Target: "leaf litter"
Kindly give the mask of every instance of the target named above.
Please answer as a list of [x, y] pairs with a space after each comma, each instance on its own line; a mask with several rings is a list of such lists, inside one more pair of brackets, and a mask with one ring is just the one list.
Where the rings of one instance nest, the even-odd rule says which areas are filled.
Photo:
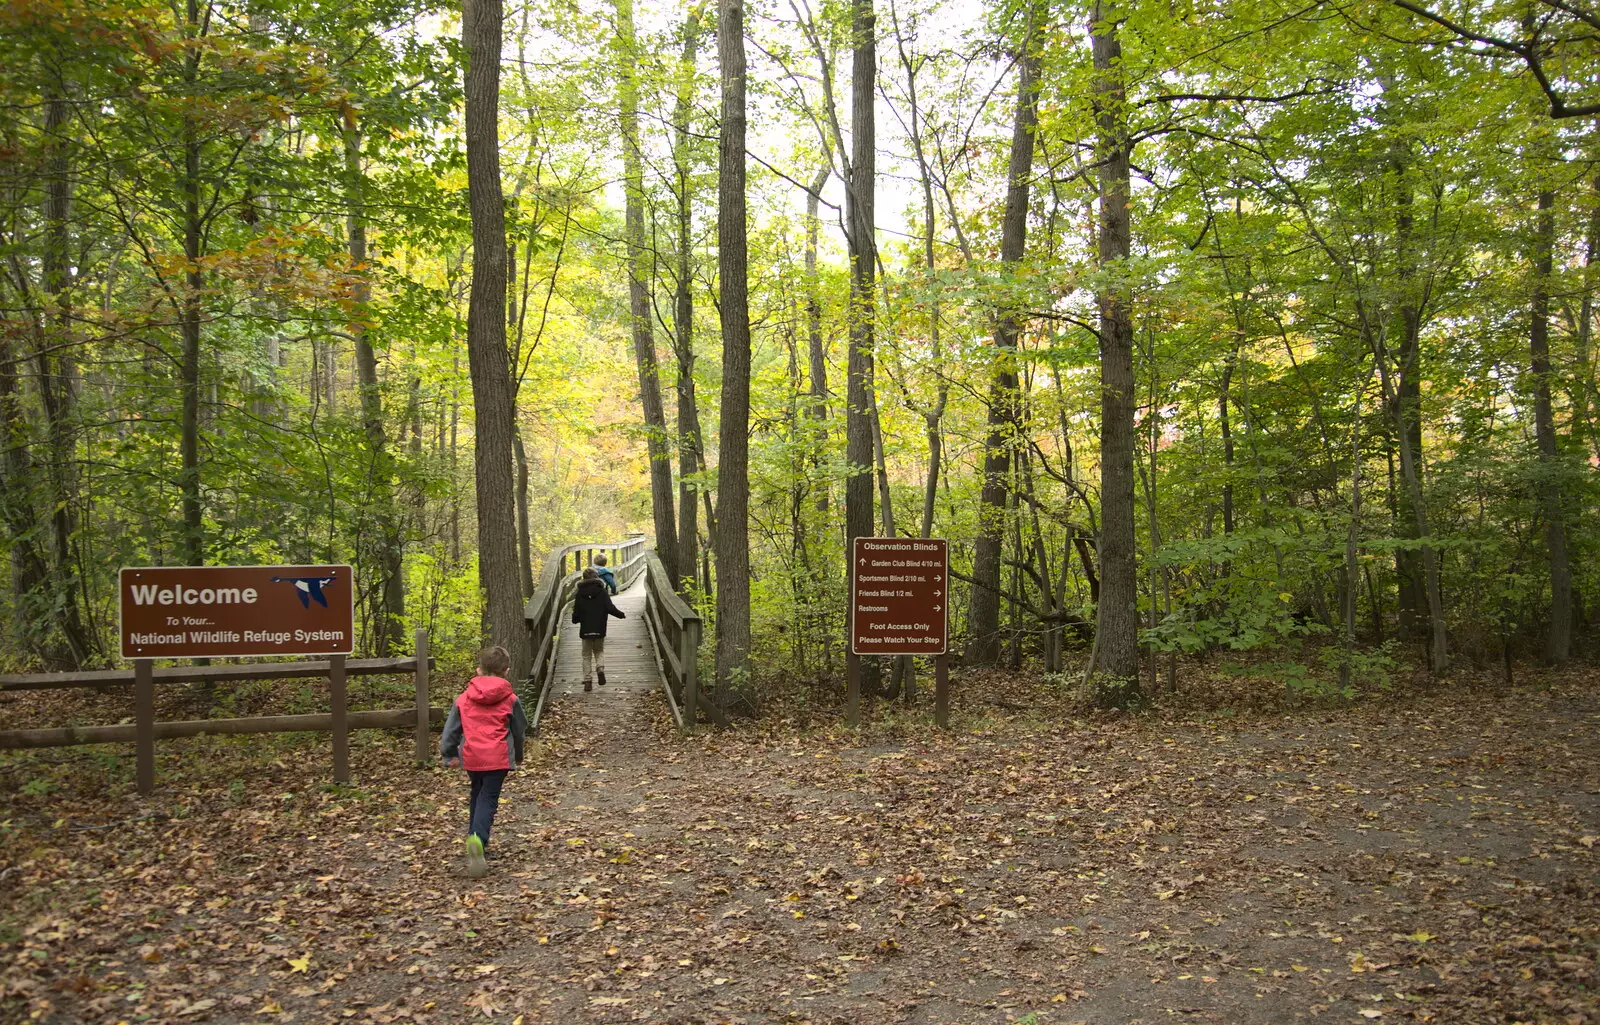
[[160, 792], [146, 801], [132, 794], [129, 760], [87, 750], [1, 759], [0, 1020], [52, 1022], [284, 1022], [1059, 1023], [1358, 1021], [1600, 1024], [1600, 700], [1583, 680], [1495, 695], [1462, 693], [1328, 711], [1266, 712], [1229, 720], [1169, 713], [1058, 722], [963, 712], [951, 734], [884, 718], [856, 734], [767, 724], [681, 740], [669, 731], [659, 695], [556, 705], [537, 761], [508, 781], [484, 880], [467, 880], [460, 865], [466, 782], [459, 773], [413, 766], [405, 737], [366, 731], [352, 740], [353, 787], [328, 785], [326, 738], [196, 738], [158, 746]]

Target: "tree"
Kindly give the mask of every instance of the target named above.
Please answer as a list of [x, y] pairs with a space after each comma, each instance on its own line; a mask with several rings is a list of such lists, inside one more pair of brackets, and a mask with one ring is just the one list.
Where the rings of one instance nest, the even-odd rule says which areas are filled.
[[751, 640], [748, 478], [751, 346], [748, 301], [748, 250], [746, 216], [746, 66], [743, 0], [719, 0], [717, 37], [721, 71], [721, 116], [718, 188], [719, 287], [723, 363], [718, 457], [716, 555], [716, 681], [718, 704], [725, 710], [734, 690], [748, 683]]
[[1097, 1], [1092, 8], [1090, 28], [1095, 76], [1092, 95], [1096, 130], [1095, 157], [1098, 168], [1099, 279], [1096, 286], [1101, 374], [1101, 533], [1098, 546], [1100, 583], [1096, 627], [1097, 663], [1100, 671], [1118, 681], [1115, 701], [1137, 701], [1139, 661], [1135, 524], [1134, 407], [1133, 330], [1126, 265], [1131, 252], [1130, 138], [1127, 123], [1127, 101], [1119, 29], [1121, 13], [1114, 5]]
[[1559, 665], [1568, 660], [1572, 633], [1572, 590], [1557, 440], [1552, 404], [1552, 370], [1549, 348], [1549, 298], [1555, 228], [1554, 193], [1546, 188], [1538, 194], [1531, 265], [1534, 276], [1529, 315], [1529, 353], [1535, 398], [1534, 427], [1540, 474], [1537, 488], [1544, 513], [1551, 589], [1550, 624], [1545, 647], [1546, 661]]
[[[967, 643], [964, 660], [975, 665], [997, 661], [1000, 653], [1000, 569], [1006, 530], [1013, 456], [1023, 432], [1016, 360], [1021, 319], [1015, 309], [997, 309], [993, 327], [994, 374], [989, 393], [982, 484], [967, 622]], [[1002, 228], [1000, 261], [1005, 270], [1015, 272], [1025, 255], [1038, 100], [1042, 13], [1030, 6], [1018, 56], [1017, 103], [1012, 136]]]
[[646, 238], [644, 183], [639, 130], [639, 54], [631, 0], [616, 0], [619, 109], [624, 168], [629, 304], [632, 338], [639, 379], [642, 410], [647, 436], [656, 549], [670, 578], [677, 579], [681, 572], [672, 483], [671, 450], [660, 389], [659, 370], [652, 327], [651, 250]]
[[504, 203], [500, 175], [498, 116], [503, 13], [500, 0], [468, 0], [463, 12], [462, 42], [467, 62], [465, 77], [465, 132], [473, 248], [471, 299], [467, 321], [467, 342], [475, 412], [474, 436], [480, 583], [486, 596], [486, 617], [492, 641], [505, 647], [512, 656], [512, 671], [519, 680], [529, 672], [531, 654], [520, 602], [511, 444], [516, 430], [505, 332], [507, 276]]

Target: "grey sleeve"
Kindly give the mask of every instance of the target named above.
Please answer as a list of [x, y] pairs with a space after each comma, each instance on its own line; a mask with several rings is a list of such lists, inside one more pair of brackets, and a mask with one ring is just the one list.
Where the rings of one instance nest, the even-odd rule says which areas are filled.
[[516, 767], [522, 762], [524, 750], [524, 743], [527, 726], [527, 719], [520, 699], [514, 698], [509, 720], [508, 738], [511, 749], [511, 758], [512, 766]]
[[440, 741], [439, 752], [441, 759], [455, 758], [459, 757], [463, 736], [463, 729], [458, 706], [452, 704], [444, 726]]

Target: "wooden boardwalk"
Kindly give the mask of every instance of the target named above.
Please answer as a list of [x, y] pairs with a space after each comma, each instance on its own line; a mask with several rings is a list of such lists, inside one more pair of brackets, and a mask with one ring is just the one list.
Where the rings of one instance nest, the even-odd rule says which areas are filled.
[[633, 585], [613, 598], [614, 603], [625, 613], [626, 619], [609, 619], [605, 656], [607, 685], [585, 694], [582, 687], [581, 644], [577, 624], [564, 622], [557, 648], [556, 665], [550, 695], [551, 702], [563, 699], [583, 703], [586, 712], [604, 714], [637, 705], [637, 696], [662, 687], [663, 678], [644, 618], [646, 586], [642, 575]]

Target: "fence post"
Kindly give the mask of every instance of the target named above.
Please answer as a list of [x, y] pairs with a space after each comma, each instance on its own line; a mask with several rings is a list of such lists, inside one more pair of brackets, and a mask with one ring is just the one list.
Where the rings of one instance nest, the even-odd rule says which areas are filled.
[[329, 674], [331, 705], [331, 725], [333, 749], [333, 768], [335, 781], [339, 783], [349, 783], [348, 750], [348, 731], [345, 656], [341, 654], [333, 654], [329, 661]]
[[428, 762], [430, 754], [430, 691], [429, 680], [430, 640], [427, 628], [416, 628], [415, 635], [416, 668], [415, 673], [415, 706], [416, 714], [415, 737], [415, 757], [419, 764]]
[[136, 777], [138, 793], [149, 795], [154, 790], [154, 756], [153, 659], [136, 659], [134, 663], [135, 680], [136, 746]]
[[[701, 623], [696, 620], [685, 620], [679, 633], [679, 655], [685, 676], [684, 685], [686, 730], [691, 733], [695, 731], [698, 721], [698, 652]], [[663, 627], [669, 617], [663, 615], [662, 619]]]

